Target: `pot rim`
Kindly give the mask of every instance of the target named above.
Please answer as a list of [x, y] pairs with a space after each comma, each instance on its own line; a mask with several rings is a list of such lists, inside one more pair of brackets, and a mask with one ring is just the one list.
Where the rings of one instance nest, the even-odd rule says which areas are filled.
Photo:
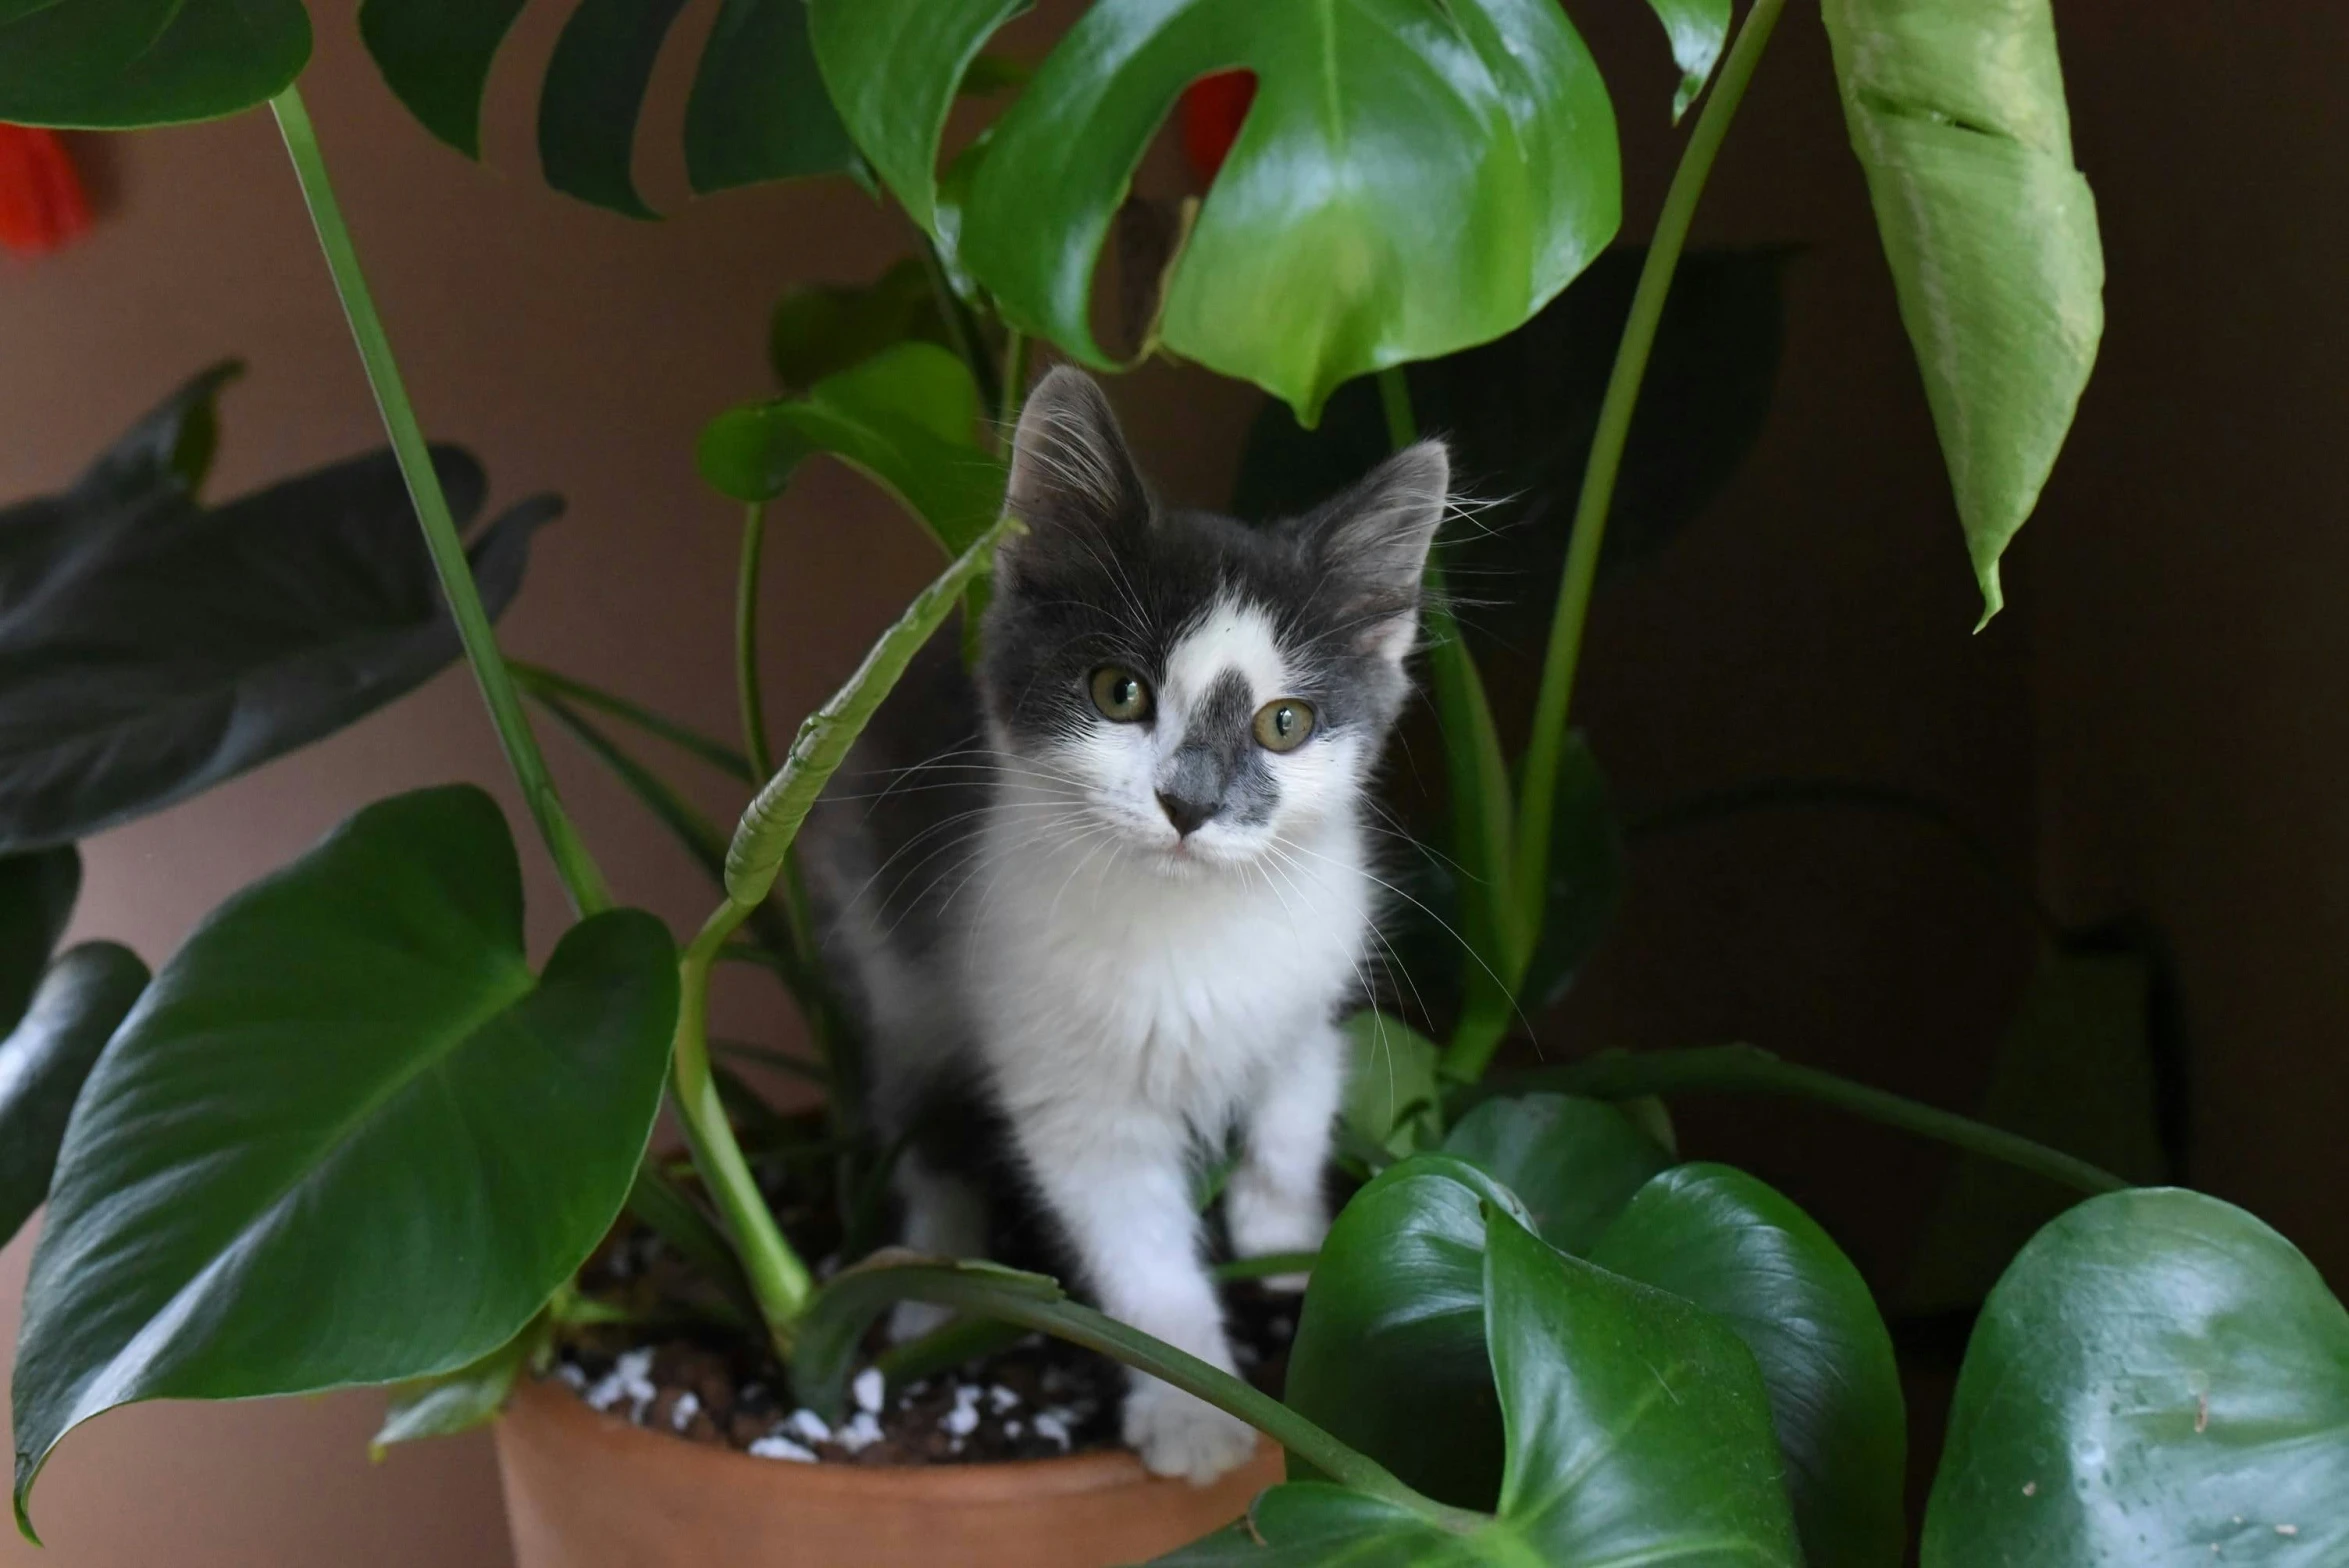
[[[932, 1503], [977, 1503], [1102, 1492], [1131, 1487], [1186, 1486], [1188, 1482], [1151, 1475], [1132, 1451], [1116, 1448], [1046, 1458], [949, 1464], [863, 1466], [833, 1462], [808, 1463], [764, 1458], [726, 1446], [693, 1442], [593, 1409], [570, 1386], [552, 1378], [527, 1378], [518, 1385], [498, 1428], [515, 1421], [551, 1428], [560, 1443], [633, 1451], [620, 1457], [648, 1469], [732, 1465], [745, 1474], [754, 1467], [773, 1484], [796, 1491], [875, 1500], [916, 1497]], [[1270, 1445], [1260, 1434], [1256, 1464]]]

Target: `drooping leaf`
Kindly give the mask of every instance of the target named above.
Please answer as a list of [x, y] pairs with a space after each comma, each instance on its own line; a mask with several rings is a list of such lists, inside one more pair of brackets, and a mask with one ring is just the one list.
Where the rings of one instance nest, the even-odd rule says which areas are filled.
[[[1162, 1561], [1185, 1568], [1360, 1568], [1364, 1565], [1703, 1564], [1711, 1568], [1793, 1568], [1799, 1561], [1764, 1390], [1752, 1357], [1725, 1323], [1689, 1302], [1561, 1254], [1528, 1231], [1501, 1195], [1483, 1202], [1483, 1224], [1472, 1231], [1462, 1215], [1452, 1239], [1477, 1265], [1479, 1377], [1498, 1402], [1505, 1431], [1505, 1456], [1492, 1522], [1459, 1534], [1406, 1507], [1318, 1481], [1294, 1481], [1265, 1493], [1252, 1510], [1249, 1535], [1221, 1534]], [[1460, 1436], [1454, 1416], [1433, 1405], [1421, 1413], [1440, 1424], [1416, 1435], [1422, 1447]], [[1443, 1181], [1433, 1161], [1415, 1161], [1411, 1182]], [[1461, 1284], [1454, 1266], [1441, 1282], [1448, 1294]], [[1373, 1379], [1386, 1367], [1365, 1361], [1359, 1375]]]
[[436, 1437], [452, 1436], [487, 1425], [502, 1412], [518, 1379], [548, 1347], [549, 1319], [543, 1312], [514, 1337], [473, 1363], [451, 1372], [394, 1386], [388, 1394], [384, 1419], [370, 1443], [370, 1456], [380, 1460], [391, 1445]]
[[266, 102], [294, 81], [308, 60], [312, 39], [307, 12], [300, 0], [10, 0], [0, 6], [0, 122], [96, 130], [123, 130], [220, 118]]
[[2060, 1568], [2107, 1563], [2138, 1568], [2208, 1568], [2214, 1564], [2320, 1565], [2349, 1560], [2349, 1316], [2310, 1263], [2287, 1241], [2249, 1214], [2213, 1198], [2171, 1188], [2097, 1196], [2067, 1212], [2031, 1242], [1990, 1296], [1956, 1387], [1944, 1459], [1929, 1502], [1920, 1558], [1924, 1568]]
[[308, 854], [216, 909], [150, 986], [89, 1077], [67, 1132], [30, 1276], [13, 1391], [18, 1516], [53, 1445], [79, 1423], [124, 1403], [157, 1398], [239, 1398], [417, 1379], [461, 1369], [509, 1341], [590, 1253], [623, 1205], [657, 1110], [678, 997], [674, 949], [662, 924], [640, 911], [607, 911], [573, 927], [535, 978], [523, 952], [521, 882], [513, 843], [492, 800], [470, 786], [415, 792], [363, 809]]
[[1546, 0], [1377, 0], [1337, 9], [1212, 0], [1173, 8], [1143, 0], [1105, 0], [1082, 15], [991, 132], [950, 222], [935, 182], [944, 113], [973, 56], [1018, 4], [998, 0], [813, 0], [812, 31], [819, 63], [854, 138], [908, 210], [994, 295], [1009, 319], [1097, 367], [1113, 363], [1088, 324], [1095, 265], [1143, 151], [1190, 81], [1220, 70], [1249, 69], [1258, 81], [1255, 102], [1170, 271], [1158, 331], [1170, 352], [1264, 386], [1311, 423], [1337, 384], [1386, 365], [1450, 352], [1512, 330], [1556, 294], [1615, 232], [1621, 195], [1613, 116], [1594, 64], [1560, 8]]
[[[1477, 606], [1465, 625], [1482, 656], [1540, 648], [1548, 627], [1577, 496], [1604, 391], [1644, 257], [1644, 246], [1617, 246], [1609, 250], [1534, 319], [1496, 342], [1408, 367], [1405, 374], [1420, 427], [1449, 440], [1456, 485], [1479, 504], [1471, 526], [1451, 530], [1442, 557]], [[1691, 250], [1676, 268], [1624, 452], [1600, 566], [1603, 583], [1651, 558], [1710, 506], [1764, 429], [1784, 341], [1783, 276], [1791, 251], [1766, 248]], [[1361, 475], [1388, 450], [1377, 390], [1368, 382], [1342, 387], [1317, 430], [1306, 431], [1278, 404], [1267, 404], [1251, 427], [1235, 484], [1233, 511], [1257, 519], [1300, 513]]]
[[1463, 1116], [1444, 1139], [1443, 1151], [1481, 1170], [1519, 1197], [1537, 1233], [1552, 1245], [1575, 1255], [1586, 1255], [1624, 1207], [1658, 1173], [1672, 1164], [1672, 1156], [1612, 1104], [1562, 1095], [1543, 1093], [1486, 1100]]
[[[138, 427], [70, 491], [0, 511], [0, 578], [9, 594], [0, 616], [0, 853], [76, 839], [169, 804], [342, 727], [419, 685], [461, 652], [395, 462], [387, 452], [351, 459], [209, 509], [196, 503], [185, 484], [186, 434], [206, 400], [179, 398]], [[552, 496], [524, 501], [478, 531], [468, 553], [487, 608], [500, 614], [518, 592], [533, 531], [560, 510]], [[433, 457], [456, 517], [468, 521], [481, 507], [486, 478], [469, 454], [444, 446]]]
[[44, 850], [0, 857], [0, 1028], [12, 1028], [23, 1015], [67, 926], [81, 883], [81, 863], [78, 850], [69, 844]]
[[986, 529], [919, 595], [871, 647], [855, 672], [799, 729], [780, 769], [746, 808], [727, 851], [725, 877], [728, 895], [738, 906], [755, 907], [765, 899], [806, 816], [866, 725], [915, 655], [953, 611], [971, 585], [992, 569], [994, 545], [1017, 522], [1007, 512]]
[[1725, 47], [1731, 22], [1731, 0], [1648, 0], [1666, 30], [1675, 62], [1684, 73], [1673, 102], [1672, 119], [1677, 123], [1704, 88]]
[[[1989, 1086], [1975, 1115], [1993, 1126], [2055, 1146], [2136, 1183], [2155, 1184], [2179, 1175], [2166, 1156], [2161, 1135], [2162, 1065], [2155, 1057], [2151, 1030], [2155, 956], [2144, 948], [2067, 940], [2046, 953], [1999, 1045]], [[2026, 1243], [2075, 1199], [2076, 1194], [2002, 1162], [1962, 1155], [1952, 1167], [1917, 1247], [1900, 1302], [1915, 1314], [1967, 1311], [1979, 1305]]]
[[900, 341], [917, 340], [948, 346], [947, 332], [920, 261], [906, 257], [869, 284], [860, 286], [812, 285], [788, 292], [776, 305], [770, 324], [770, 362], [786, 392], [799, 393], [861, 364]]
[[1537, 1013], [1561, 1001], [1582, 965], [1611, 929], [1627, 889], [1628, 870], [1622, 823], [1615, 812], [1603, 772], [1583, 733], [1571, 732], [1561, 750], [1553, 816], [1548, 886], [1543, 919], [1520, 990], [1521, 1004], [1528, 1013]]
[[1693, 1301], [1729, 1324], [1755, 1356], [1768, 1396], [1798, 1531], [1808, 1568], [1899, 1568], [1906, 1544], [1903, 1514], [1905, 1410], [1890, 1336], [1858, 1271], [1813, 1220], [1762, 1181], [1722, 1165], [1689, 1164], [1661, 1173], [1634, 1196], [1589, 1254], [1593, 1264]]
[[[1504, 1453], [1500, 1408], [1484, 1347], [1484, 1202], [1517, 1202], [1481, 1171], [1447, 1155], [1426, 1154], [1393, 1165], [1358, 1192], [1337, 1217], [1321, 1251], [1302, 1304], [1283, 1395], [1288, 1404], [1342, 1441], [1377, 1459], [1410, 1486], [1445, 1503], [1490, 1509], [1498, 1496]], [[1308, 1474], [1292, 1462], [1292, 1477]]]
[[387, 85], [429, 132], [475, 161], [482, 156], [480, 126], [482, 103], [494, 59], [526, 0], [363, 0], [359, 13], [360, 34]]
[[2074, 163], [2050, 0], [1829, 0], [1823, 9], [1851, 140], [1865, 174], [1908, 335], [1915, 349], [1988, 620], [2003, 604], [1997, 563], [2031, 512], [2059, 451], [2094, 362], [2103, 325], [2103, 261], [2093, 196]]
[[801, 462], [815, 453], [829, 453], [853, 465], [889, 489], [931, 532], [949, 556], [959, 554], [993, 522], [1002, 508], [1004, 464], [978, 445], [976, 431], [980, 407], [976, 389], [962, 361], [932, 343], [906, 341], [814, 385], [805, 397], [742, 405], [718, 415], [702, 432], [695, 455], [703, 478], [727, 496], [747, 502], [773, 499], [786, 489]]
[[52, 965], [11, 1033], [0, 1040], [0, 1246], [4, 1246], [47, 1197], [56, 1157], [82, 1086], [106, 1044], [146, 984], [149, 973], [135, 954], [115, 943], [93, 942], [70, 949]]
[[1351, 1015], [1343, 1026], [1351, 1047], [1351, 1063], [1341, 1118], [1362, 1140], [1399, 1158], [1412, 1154], [1440, 1137], [1441, 1092], [1437, 1077], [1441, 1048], [1399, 1020], [1373, 1009]]
[[704, 194], [759, 182], [840, 172], [852, 168], [856, 154], [818, 74], [809, 40], [805, 0], [726, 0], [699, 67], [688, 105], [684, 137], [688, 176], [694, 191]]
[[[725, 0], [698, 65], [682, 131], [689, 185], [700, 195], [760, 181], [849, 171], [855, 152], [829, 100], [809, 50], [805, 0]], [[558, 190], [630, 216], [652, 218], [631, 174], [633, 148], [650, 76], [684, 0], [582, 0], [564, 25], [540, 92], [538, 138], [545, 178]], [[470, 158], [480, 158], [480, 109], [494, 60], [524, 4], [517, 0], [363, 0], [361, 35], [391, 89], [430, 132]]]

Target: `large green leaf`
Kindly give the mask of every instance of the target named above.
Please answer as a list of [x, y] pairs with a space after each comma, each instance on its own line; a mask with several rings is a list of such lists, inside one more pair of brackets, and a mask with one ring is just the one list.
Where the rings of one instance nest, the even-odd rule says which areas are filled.
[[1917, 355], [1988, 619], [2003, 604], [1997, 563], [2029, 515], [2058, 454], [2094, 361], [2103, 325], [2103, 260], [2093, 198], [2074, 161], [2050, 0], [1827, 0], [1823, 9], [1851, 139], [1866, 176], [1906, 328]]
[[988, 34], [1019, 6], [997, 0], [812, 0], [813, 38], [824, 75], [858, 144], [910, 211], [995, 297], [1008, 318], [1097, 367], [1112, 364], [1088, 323], [1095, 265], [1142, 154], [1185, 85], [1218, 69], [1247, 68], [1259, 82], [1254, 104], [1169, 273], [1158, 332], [1172, 353], [1265, 386], [1313, 423], [1332, 388], [1369, 370], [1460, 349], [1510, 331], [1556, 294], [1615, 232], [1621, 203], [1614, 121], [1595, 63], [1552, 0], [1360, 0], [1349, 7], [1266, 5], [1257, 0], [1103, 0], [1081, 16], [978, 150], [958, 212], [941, 211], [936, 182], [938, 139], [951, 96]]
[[105, 1045], [146, 984], [149, 973], [135, 954], [115, 943], [93, 942], [70, 949], [52, 965], [10, 1035], [0, 1039], [0, 1245], [5, 1245], [47, 1197], [56, 1157], [82, 1086]]
[[302, 0], [0, 0], [0, 122], [114, 131], [218, 118], [263, 103], [292, 83], [309, 59], [312, 32]]
[[153, 1398], [237, 1398], [413, 1379], [465, 1367], [510, 1340], [595, 1247], [624, 1202], [657, 1111], [678, 997], [674, 949], [661, 923], [640, 911], [607, 911], [572, 928], [534, 979], [523, 949], [521, 881], [513, 844], [494, 802], [470, 786], [415, 792], [362, 810], [308, 854], [215, 910], [155, 980], [90, 1075], [67, 1132], [29, 1282], [14, 1387], [17, 1512], [55, 1442], [76, 1425], [117, 1405]]
[[1481, 1170], [1519, 1197], [1538, 1233], [1552, 1245], [1575, 1255], [1586, 1255], [1633, 1196], [1673, 1162], [1671, 1155], [1615, 1106], [1599, 1101], [1546, 1093], [1486, 1100], [1463, 1117], [1444, 1139], [1443, 1151]]
[[1985, 1306], [1956, 1389], [1944, 1459], [1928, 1507], [1921, 1558], [1924, 1568], [2064, 1568], [2103, 1563], [2140, 1568], [2210, 1568], [2214, 1564], [2320, 1565], [2349, 1561], [2349, 1315], [2302, 1254], [2259, 1220], [2216, 1199], [2171, 1188], [2110, 1194], [2084, 1202], [2048, 1226], [2014, 1263]]
[[949, 555], [960, 554], [1001, 512], [1005, 479], [1004, 464], [977, 444], [980, 400], [967, 368], [958, 358], [930, 342], [898, 343], [858, 365], [818, 381], [804, 397], [741, 405], [717, 416], [701, 433], [696, 458], [703, 477], [723, 493], [744, 502], [770, 500], [785, 491], [803, 460], [818, 453], [834, 454], [883, 484], [927, 527]]
[[1486, 1201], [1517, 1202], [1482, 1172], [1447, 1155], [1422, 1155], [1392, 1166], [1357, 1193], [1338, 1216], [1319, 1256], [1302, 1305], [1287, 1374], [1285, 1402], [1341, 1440], [1377, 1459], [1408, 1484], [1446, 1503], [1488, 1509], [1497, 1499], [1504, 1454], [1502, 1422], [1485, 1347], [1483, 1263]]
[[1344, 1125], [1366, 1144], [1398, 1158], [1410, 1155], [1440, 1135], [1442, 1096], [1437, 1077], [1441, 1048], [1398, 1019], [1373, 1009], [1350, 1016], [1343, 1025], [1350, 1045], [1350, 1067], [1341, 1116]]
[[1731, 0], [1650, 0], [1650, 5], [1665, 26], [1675, 61], [1684, 73], [1674, 99], [1672, 117], [1676, 123], [1703, 89], [1725, 47], [1731, 20]]
[[1325, 1483], [1297, 1481], [1268, 1491], [1252, 1510], [1248, 1535], [1224, 1534], [1163, 1561], [1189, 1568], [1217, 1565], [1379, 1565], [1684, 1564], [1720, 1568], [1792, 1568], [1799, 1562], [1764, 1392], [1751, 1355], [1723, 1322], [1690, 1303], [1558, 1253], [1530, 1233], [1499, 1203], [1486, 1203], [1481, 1252], [1481, 1333], [1506, 1430], [1506, 1460], [1493, 1520], [1459, 1534], [1420, 1514]]
[[[70, 490], [0, 512], [0, 852], [76, 839], [178, 800], [339, 728], [421, 684], [461, 652], [396, 464], [387, 452], [350, 460], [208, 509], [190, 494], [223, 371], [214, 370], [139, 424]], [[487, 608], [498, 614], [518, 592], [533, 530], [560, 510], [552, 496], [526, 500], [477, 532], [469, 553]], [[439, 447], [434, 464], [460, 520], [479, 512], [486, 478], [469, 454]]]
[[[1539, 651], [1547, 631], [1577, 495], [1607, 380], [1646, 251], [1641, 245], [1613, 246], [1535, 318], [1500, 340], [1406, 368], [1406, 378], [1420, 427], [1447, 437], [1459, 488], [1478, 503], [1474, 524], [1445, 542], [1442, 557], [1478, 602], [1467, 628], [1484, 658]], [[1791, 251], [1766, 249], [1695, 249], [1676, 268], [1624, 452], [1601, 563], [1603, 583], [1651, 558], [1710, 507], [1759, 437], [1771, 407], [1784, 334], [1783, 278]], [[1374, 384], [1342, 387], [1316, 430], [1305, 432], [1279, 404], [1266, 404], [1251, 426], [1235, 484], [1232, 510], [1253, 520], [1301, 513], [1360, 476], [1389, 451], [1386, 425]]]
[[1905, 1412], [1891, 1338], [1859, 1273], [1819, 1226], [1790, 1201], [1750, 1175], [1717, 1164], [1690, 1164], [1661, 1173], [1634, 1197], [1588, 1255], [1600, 1267], [1687, 1298], [1727, 1322], [1756, 1357], [1768, 1395], [1805, 1559], [1810, 1568], [1899, 1568], [1906, 1545], [1903, 1515]]
[[[854, 166], [854, 150], [817, 74], [808, 39], [805, 0], [725, 0], [698, 66], [682, 134], [691, 189], [704, 194], [758, 181], [841, 172]], [[549, 63], [539, 102], [539, 148], [548, 183], [576, 197], [636, 217], [655, 217], [637, 190], [630, 170], [636, 131], [655, 62], [684, 0], [582, 0], [567, 21]], [[479, 159], [481, 104], [494, 59], [522, 8], [520, 0], [363, 0], [361, 33], [387, 83], [430, 132], [469, 157]]]
[[69, 843], [44, 850], [0, 857], [0, 1028], [12, 1028], [28, 1006], [70, 917], [82, 881], [79, 851]]

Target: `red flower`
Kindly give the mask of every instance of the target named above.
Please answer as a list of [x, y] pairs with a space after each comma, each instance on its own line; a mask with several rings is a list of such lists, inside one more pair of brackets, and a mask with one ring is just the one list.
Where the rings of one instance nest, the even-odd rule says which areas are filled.
[[0, 123], [0, 249], [30, 255], [54, 251], [86, 232], [90, 225], [90, 213], [83, 187], [63, 143], [51, 131]]
[[1206, 76], [1188, 86], [1180, 101], [1181, 133], [1185, 154], [1202, 184], [1211, 183], [1232, 147], [1255, 96], [1257, 83], [1253, 71], [1233, 70]]

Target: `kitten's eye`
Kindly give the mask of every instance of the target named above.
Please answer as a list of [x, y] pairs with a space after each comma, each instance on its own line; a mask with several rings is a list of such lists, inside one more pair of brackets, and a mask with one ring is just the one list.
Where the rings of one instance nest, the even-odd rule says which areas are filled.
[[1287, 752], [1295, 749], [1307, 739], [1315, 727], [1315, 715], [1310, 705], [1295, 699], [1275, 699], [1260, 709], [1254, 717], [1253, 728], [1256, 739], [1267, 749], [1276, 752]]
[[1148, 718], [1151, 712], [1151, 693], [1146, 683], [1131, 671], [1116, 666], [1106, 666], [1095, 671], [1090, 678], [1090, 692], [1093, 702], [1105, 718], [1122, 723], [1138, 722]]

